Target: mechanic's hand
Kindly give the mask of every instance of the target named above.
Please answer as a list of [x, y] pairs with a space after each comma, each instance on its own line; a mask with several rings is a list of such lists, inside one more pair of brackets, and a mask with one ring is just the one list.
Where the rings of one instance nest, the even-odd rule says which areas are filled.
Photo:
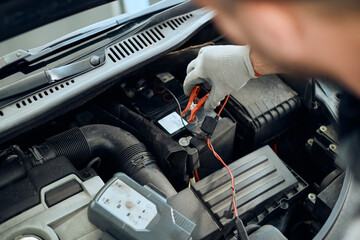
[[234, 91], [239, 89], [245, 85], [250, 79], [255, 78], [255, 73], [249, 57], [249, 47], [245, 46], [234, 46], [230, 45], [228, 46], [210, 46], [200, 49], [198, 57], [191, 62], [190, 63], [187, 68], [187, 76], [184, 82], [184, 92], [188, 97], [190, 94], [192, 89], [197, 85], [204, 83], [209, 83], [211, 86], [211, 91], [207, 100], [203, 108], [207, 111], [211, 111], [219, 105], [221, 100], [227, 95]]

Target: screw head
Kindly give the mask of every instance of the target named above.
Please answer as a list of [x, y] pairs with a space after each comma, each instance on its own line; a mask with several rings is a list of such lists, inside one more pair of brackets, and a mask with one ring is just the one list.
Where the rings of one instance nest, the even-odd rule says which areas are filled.
[[181, 137], [183, 138], [180, 138], [178, 142], [179, 142], [179, 143], [182, 147], [186, 147], [189, 146], [190, 142], [190, 139], [186, 137]]
[[329, 147], [330, 150], [335, 151], [337, 149], [337, 145], [334, 144], [330, 144]]
[[313, 139], [311, 138], [307, 140], [307, 143], [311, 146], [313, 143]]
[[321, 126], [320, 129], [320, 131], [325, 132], [327, 131], [327, 127], [325, 126]]
[[100, 57], [98, 56], [92, 56], [90, 60], [90, 62], [92, 66], [96, 66], [100, 64]]
[[316, 199], [316, 194], [312, 193], [309, 193], [308, 195], [309, 201], [310, 199], [313, 203]]
[[21, 52], [17, 52], [16, 55], [18, 57], [22, 56], [21, 55]]
[[280, 208], [285, 210], [289, 208], [289, 202], [288, 204], [287, 200], [282, 200], [280, 203]]

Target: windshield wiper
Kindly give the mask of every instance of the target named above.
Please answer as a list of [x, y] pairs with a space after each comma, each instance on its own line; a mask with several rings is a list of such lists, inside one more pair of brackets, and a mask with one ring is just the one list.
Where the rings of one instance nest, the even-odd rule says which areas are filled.
[[25, 63], [29, 64], [45, 57], [56, 51], [72, 46], [85, 40], [114, 29], [120, 27], [124, 27], [138, 19], [145, 17], [150, 14], [154, 13], [179, 4], [185, 0], [169, 0], [167, 1], [163, 1], [153, 5], [146, 9], [136, 14], [124, 16], [124, 15], [108, 19], [73, 32], [49, 43], [39, 47], [27, 50], [19, 49], [15, 51], [0, 57], [0, 72], [7, 66], [25, 62]]
[[62, 80], [84, 73], [94, 69], [100, 66], [104, 63], [105, 57], [93, 56], [92, 57], [69, 64], [48, 70], [42, 71], [38, 73], [34, 74], [20, 80], [4, 86], [0, 88], [0, 99], [4, 99], [10, 97], [44, 86]]
[[6, 66], [21, 62], [25, 62], [30, 63], [39, 60], [53, 52], [54, 52], [62, 48], [66, 48], [68, 46], [72, 46], [77, 43], [81, 42], [87, 39], [121, 26], [122, 27], [128, 23], [121, 25], [120, 21], [111, 19], [111, 21], [107, 20], [108, 21], [98, 23], [85, 28], [79, 30], [64, 36], [54, 41], [39, 47], [27, 50], [20, 49], [0, 57], [0, 70]]

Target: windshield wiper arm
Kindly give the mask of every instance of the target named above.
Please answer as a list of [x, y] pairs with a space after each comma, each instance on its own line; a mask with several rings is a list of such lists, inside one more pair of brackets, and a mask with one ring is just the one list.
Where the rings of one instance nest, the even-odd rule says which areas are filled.
[[3, 99], [11, 97], [49, 84], [84, 73], [94, 69], [100, 66], [104, 63], [105, 57], [93, 56], [92, 57], [76, 62], [70, 64], [39, 72], [7, 85], [0, 87], [0, 99]]
[[66, 48], [67, 46], [71, 46], [84, 40], [119, 27], [124, 27], [130, 23], [140, 18], [144, 17], [148, 15], [171, 7], [180, 4], [186, 0], [170, 0], [166, 1], [157, 3], [142, 11], [137, 13], [130, 16], [126, 16], [122, 15], [112, 18], [108, 19], [73, 32], [58, 39], [42, 46], [35, 48], [27, 50], [20, 49], [0, 57], [0, 72], [7, 66], [12, 65], [16, 63], [25, 62], [30, 63], [43, 58], [53, 52], [62, 48]]
[[65, 47], [69, 46], [82, 41], [86, 39], [97, 35], [115, 28], [120, 26], [123, 27], [128, 23], [122, 25], [118, 20], [113, 20], [111, 21], [104, 21], [107, 23], [102, 22], [90, 26], [74, 32], [64, 36], [43, 46], [27, 50], [20, 49], [0, 57], [0, 70], [5, 67], [12, 64], [22, 62], [26, 62], [30, 63], [40, 59], [48, 55], [53, 52]]

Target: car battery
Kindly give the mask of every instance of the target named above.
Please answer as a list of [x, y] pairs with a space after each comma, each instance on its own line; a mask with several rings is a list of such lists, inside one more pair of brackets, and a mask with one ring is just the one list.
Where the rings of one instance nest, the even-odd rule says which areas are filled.
[[[151, 120], [156, 121], [158, 120], [171, 111], [178, 108], [177, 102], [172, 95], [173, 93], [181, 105], [186, 105], [187, 99], [183, 92], [181, 84], [171, 73], [167, 72], [163, 73], [160, 73], [155, 76], [148, 76], [140, 78], [131, 78], [121, 84], [121, 86], [128, 98], [129, 103], [136, 109], [139, 114]], [[176, 113], [179, 113], [178, 109]]]
[[[185, 147], [196, 148], [199, 154], [200, 169], [198, 170], [199, 176], [205, 176], [213, 172], [222, 167], [221, 163], [215, 158], [208, 147], [205, 139], [198, 135], [202, 133], [201, 127], [206, 115], [213, 118], [217, 115], [214, 111], [208, 112], [202, 108], [197, 112], [193, 121], [187, 122], [188, 114], [184, 115], [182, 120], [177, 101], [181, 106], [182, 110], [185, 109], [189, 99], [183, 92], [182, 84], [175, 76], [168, 72], [163, 73], [159, 73], [154, 76], [149, 76], [137, 79], [130, 79], [120, 85], [127, 96], [130, 103], [137, 111], [141, 115], [153, 122], [181, 145]], [[224, 117], [219, 119], [216, 127], [210, 139], [214, 148], [226, 163], [230, 163], [232, 158], [232, 152], [235, 135], [236, 123], [230, 118]], [[205, 95], [206, 91], [202, 89], [199, 94], [199, 98]]]

